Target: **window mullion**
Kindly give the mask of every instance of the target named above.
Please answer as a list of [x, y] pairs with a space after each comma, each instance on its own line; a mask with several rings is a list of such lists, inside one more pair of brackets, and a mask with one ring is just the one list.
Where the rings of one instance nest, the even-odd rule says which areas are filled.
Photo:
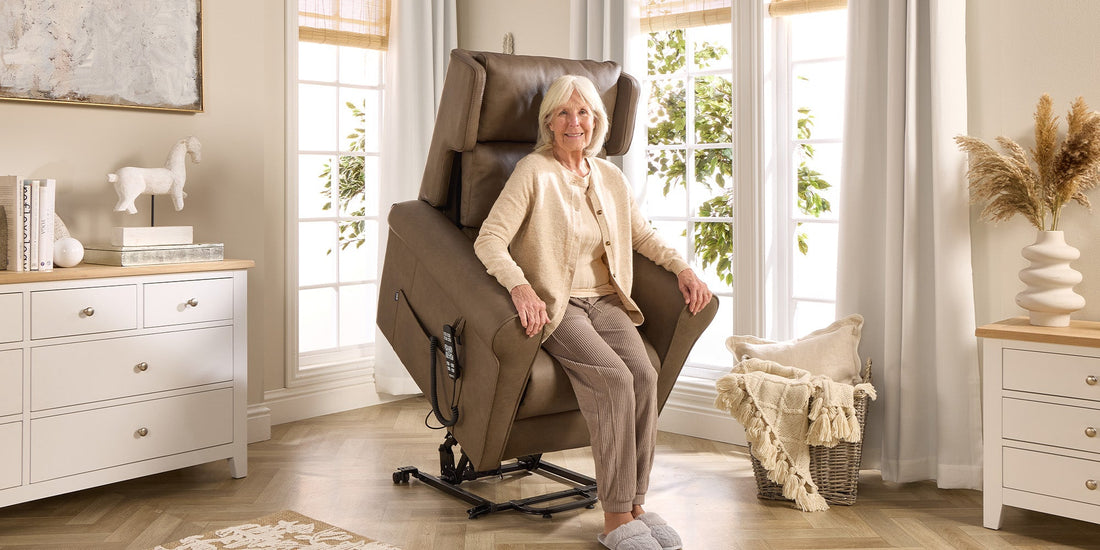
[[685, 94], [686, 99], [685, 116], [685, 201], [683, 214], [685, 221], [685, 249], [687, 253], [685, 260], [689, 263], [694, 261], [695, 253], [693, 243], [693, 235], [696, 230], [694, 222], [688, 221], [694, 213], [693, 204], [694, 190], [696, 186], [695, 149], [696, 140], [695, 131], [695, 116], [696, 108], [695, 85], [695, 59], [694, 42], [691, 38], [691, 32], [689, 28], [685, 33], [685, 54], [686, 58]]
[[794, 131], [794, 112], [793, 95], [794, 68], [790, 62], [790, 47], [789, 20], [781, 18], [775, 21], [775, 57], [776, 73], [779, 77], [776, 88], [777, 143], [782, 161], [777, 166], [777, 183], [778, 213], [774, 230], [777, 234], [777, 258], [776, 281], [777, 293], [775, 307], [775, 321], [773, 328], [777, 339], [791, 338], [794, 304], [791, 298], [794, 286], [793, 257], [798, 231], [794, 216], [797, 193], [796, 148]]
[[734, 332], [740, 334], [765, 334], [765, 267], [759, 259], [766, 257], [762, 227], [765, 196], [759, 182], [763, 182], [763, 65], [761, 44], [764, 18], [762, 4], [758, 2], [737, 2], [734, 7], [732, 29], [733, 36], [735, 85], [734, 90], [735, 217], [734, 228]]

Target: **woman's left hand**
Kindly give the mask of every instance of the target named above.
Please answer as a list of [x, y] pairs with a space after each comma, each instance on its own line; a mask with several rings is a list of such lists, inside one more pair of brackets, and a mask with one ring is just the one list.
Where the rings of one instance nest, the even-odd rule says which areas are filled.
[[685, 299], [685, 302], [691, 314], [696, 314], [709, 304], [712, 298], [712, 294], [706, 284], [698, 278], [691, 268], [680, 271], [677, 275], [678, 285]]

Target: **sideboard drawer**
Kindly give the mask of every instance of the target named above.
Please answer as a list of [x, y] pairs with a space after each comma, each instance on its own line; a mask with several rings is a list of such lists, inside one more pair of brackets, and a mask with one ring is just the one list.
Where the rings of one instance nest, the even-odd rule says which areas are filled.
[[[1094, 400], [1100, 401], [1100, 383], [1095, 383], [1095, 379], [1100, 379], [1100, 357], [1095, 357], [1028, 351], [1006, 348], [1003, 352], [1003, 389]], [[1089, 377], [1095, 377], [1093, 385], [1088, 383]]]
[[[1100, 430], [1100, 409], [1086, 408], [1007, 398], [1003, 400], [1002, 423], [1003, 436], [1008, 439], [1023, 441], [1100, 453], [1100, 435], [1096, 435], [1096, 430]], [[1089, 428], [1093, 429], [1091, 438], [1086, 432]]]
[[0, 425], [0, 489], [22, 485], [22, 421]]
[[36, 411], [71, 405], [232, 380], [233, 374], [233, 327], [213, 327], [202, 329], [39, 347], [31, 349], [31, 408]]
[[1096, 505], [1096, 517], [1100, 517], [1100, 489], [1089, 489], [1086, 484], [1091, 480], [1100, 483], [1100, 462], [1067, 457], [1013, 448], [1004, 448], [1003, 459], [1003, 487]]
[[31, 420], [31, 483], [38, 482], [128, 463], [176, 454], [202, 448], [231, 443], [234, 437], [232, 423], [227, 421], [233, 413], [233, 389], [217, 390]]
[[16, 293], [0, 294], [0, 312], [4, 312], [0, 316], [0, 343], [15, 342], [22, 340], [23, 313], [22, 304], [23, 299], [22, 294]]
[[22, 377], [23, 373], [22, 360], [22, 350], [17, 350], [0, 351], [0, 416], [22, 413], [22, 396], [23, 390]]
[[231, 278], [213, 279], [145, 284], [144, 289], [144, 322], [146, 327], [153, 327], [187, 323], [233, 319], [233, 283]]
[[135, 285], [124, 285], [73, 289], [39, 291], [31, 293], [31, 338], [35, 339], [133, 329], [137, 328], [137, 291]]

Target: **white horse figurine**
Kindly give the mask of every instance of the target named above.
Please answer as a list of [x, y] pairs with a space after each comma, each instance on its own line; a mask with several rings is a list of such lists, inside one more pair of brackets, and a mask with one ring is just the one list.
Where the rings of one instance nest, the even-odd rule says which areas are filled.
[[195, 164], [201, 162], [201, 145], [198, 139], [192, 136], [179, 140], [170, 151], [164, 168], [147, 168], [123, 167], [116, 172], [108, 175], [108, 182], [113, 183], [118, 197], [118, 201], [113, 210], [117, 212], [125, 211], [131, 214], [138, 213], [134, 203], [135, 199], [143, 193], [155, 194], [171, 194], [175, 211], [181, 211], [184, 206], [183, 200], [187, 195], [183, 190], [186, 178], [184, 157], [187, 153]]

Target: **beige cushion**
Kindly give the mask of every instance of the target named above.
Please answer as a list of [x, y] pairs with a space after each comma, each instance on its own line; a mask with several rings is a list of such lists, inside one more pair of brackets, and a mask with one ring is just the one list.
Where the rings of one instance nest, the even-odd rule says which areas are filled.
[[823, 374], [835, 381], [856, 384], [861, 382], [861, 362], [858, 351], [863, 321], [862, 315], [854, 314], [836, 321], [828, 326], [797, 339], [783, 342], [776, 342], [752, 336], [729, 336], [725, 345], [739, 361], [749, 358], [757, 358], [803, 369], [817, 375]]

